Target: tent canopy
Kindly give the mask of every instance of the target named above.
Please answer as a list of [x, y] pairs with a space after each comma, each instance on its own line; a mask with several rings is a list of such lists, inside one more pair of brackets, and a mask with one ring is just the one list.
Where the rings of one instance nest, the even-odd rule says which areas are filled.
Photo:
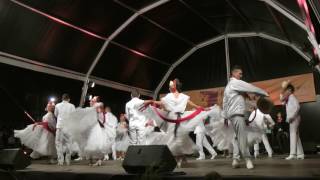
[[[190, 89], [222, 86], [226, 84], [230, 66], [238, 64], [243, 66], [246, 80], [251, 81], [261, 80], [308, 72], [312, 71], [307, 62], [313, 58], [313, 47], [308, 38], [308, 32], [305, 28], [302, 14], [296, 0], [161, 0], [109, 0], [105, 1], [65, 0], [5, 0], [0, 2], [0, 40], [1, 62], [20, 67], [82, 81], [89, 79], [101, 85], [127, 91], [134, 87], [139, 88], [143, 94], [151, 96], [167, 88], [166, 84], [168, 79], [178, 76], [185, 84], [185, 88]], [[309, 0], [309, 8], [315, 29], [319, 33], [319, 22], [317, 18], [317, 1]]]

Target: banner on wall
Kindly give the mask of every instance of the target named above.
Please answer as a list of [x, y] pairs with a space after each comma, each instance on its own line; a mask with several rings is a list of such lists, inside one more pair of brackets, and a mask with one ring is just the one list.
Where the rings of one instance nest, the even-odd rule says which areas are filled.
[[[306, 74], [298, 75], [274, 79], [263, 81], [251, 82], [256, 86], [261, 88], [268, 92], [270, 98], [276, 106], [281, 104], [279, 100], [279, 95], [281, 91], [281, 83], [286, 80], [290, 80], [296, 89], [295, 94], [298, 99], [300, 103], [307, 102], [311, 102], [316, 100], [316, 95], [315, 91], [313, 73]], [[224, 87], [216, 87], [218, 88], [200, 89], [201, 90], [184, 91], [184, 93], [190, 96], [192, 101], [197, 104], [204, 107], [208, 107], [213, 105], [220, 101], [222, 102], [223, 97]]]

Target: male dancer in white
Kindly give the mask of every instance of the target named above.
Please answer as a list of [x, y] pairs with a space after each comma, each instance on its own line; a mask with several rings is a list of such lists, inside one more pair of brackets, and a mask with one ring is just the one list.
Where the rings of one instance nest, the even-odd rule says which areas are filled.
[[[114, 136], [110, 137], [109, 141], [112, 142], [112, 156], [113, 160], [115, 160], [117, 159], [116, 154], [116, 141], [115, 143], [116, 137], [116, 131], [118, 123], [118, 121], [116, 117], [111, 111], [111, 108], [108, 106], [106, 106], [105, 109], [105, 115], [106, 125], [112, 128], [112, 134], [114, 134]], [[109, 159], [109, 155], [105, 155], [104, 160], [108, 160]]]
[[194, 132], [196, 135], [196, 144], [198, 148], [199, 156], [197, 159], [198, 160], [204, 160], [205, 158], [205, 153], [203, 151], [203, 147], [204, 147], [208, 150], [211, 155], [211, 159], [214, 159], [217, 154], [213, 148], [208, 141], [205, 133], [206, 131], [206, 130], [203, 124], [199, 124], [201, 125], [198, 125], [194, 131]]
[[[264, 132], [262, 135], [262, 141], [268, 154], [268, 158], [269, 156], [271, 158], [273, 153], [272, 149], [268, 140], [268, 138], [266, 134], [266, 130], [269, 128], [274, 128], [272, 127], [276, 124], [275, 123], [269, 114], [263, 114], [259, 109], [255, 109], [256, 112], [254, 112], [250, 115], [249, 119], [253, 118], [251, 116], [254, 116], [255, 113], [255, 117], [254, 121], [255, 121], [261, 124], [257, 125], [260, 126]], [[259, 155], [259, 143], [255, 143], [254, 146], [254, 156], [256, 159]]]
[[132, 98], [127, 104], [126, 102], [126, 106], [125, 110], [127, 118], [129, 122], [129, 138], [130, 136], [129, 143], [131, 145], [141, 145], [145, 144], [145, 136], [144, 138], [145, 125], [147, 121], [146, 117], [143, 115], [141, 113], [135, 106], [140, 105], [144, 103], [144, 100], [139, 99], [140, 95], [139, 91], [135, 89], [131, 92], [131, 98]]
[[[63, 122], [67, 115], [75, 110], [75, 106], [73, 104], [69, 103], [70, 99], [70, 98], [68, 94], [63, 94], [62, 97], [62, 102], [57, 104], [55, 107], [55, 109], [54, 113], [57, 119], [56, 136], [56, 140], [55, 140], [57, 152], [58, 160], [58, 165], [63, 165], [64, 161], [65, 161], [67, 165], [70, 165], [71, 155], [71, 143], [70, 135], [66, 132], [63, 129]], [[65, 158], [64, 157], [64, 153], [66, 153]]]
[[250, 156], [247, 140], [246, 124], [244, 116], [245, 110], [245, 100], [243, 95], [247, 93], [253, 93], [258, 94], [264, 96], [268, 96], [268, 94], [263, 90], [241, 80], [242, 76], [242, 69], [238, 66], [234, 66], [231, 72], [231, 76], [230, 80], [227, 85], [224, 92], [223, 105], [223, 112], [222, 114], [223, 118], [230, 120], [233, 126], [235, 133], [235, 139], [233, 145], [233, 157], [232, 168], [239, 168], [240, 153], [246, 161], [246, 167], [249, 169], [253, 169], [254, 167], [252, 162]]
[[300, 159], [304, 159], [304, 153], [300, 137], [299, 136], [299, 127], [301, 119], [299, 111], [300, 109], [299, 101], [297, 99], [294, 95], [294, 93], [295, 89], [293, 85], [288, 82], [284, 82], [282, 83], [283, 91], [281, 95], [280, 93], [280, 100], [285, 104], [286, 108], [286, 112], [287, 116], [286, 115], [286, 120], [289, 124], [290, 132], [290, 155], [285, 159], [287, 160]]

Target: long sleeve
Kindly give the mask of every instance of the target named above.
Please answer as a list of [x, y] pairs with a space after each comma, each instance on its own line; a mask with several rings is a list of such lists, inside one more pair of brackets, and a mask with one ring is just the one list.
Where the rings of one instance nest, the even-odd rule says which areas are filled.
[[236, 80], [235, 82], [230, 85], [230, 89], [241, 92], [244, 92], [253, 93], [265, 96], [269, 96], [268, 93], [261, 89], [255, 86], [241, 80]]
[[264, 115], [265, 120], [268, 125], [269, 123], [269, 126], [274, 126], [275, 124], [275, 123], [272, 118], [269, 114], [265, 114], [267, 115]]
[[288, 122], [295, 117], [296, 117], [300, 109], [300, 106], [298, 101], [295, 97], [294, 95], [290, 95], [288, 101], [286, 105], [287, 115], [287, 122]]

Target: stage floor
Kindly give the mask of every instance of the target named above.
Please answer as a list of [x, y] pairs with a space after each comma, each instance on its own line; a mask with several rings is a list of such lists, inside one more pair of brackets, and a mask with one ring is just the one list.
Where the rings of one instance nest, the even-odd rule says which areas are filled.
[[[227, 159], [220, 157], [214, 160], [206, 160], [198, 161], [194, 159], [189, 159], [187, 164], [182, 168], [176, 168], [175, 171], [179, 172], [183, 171], [187, 174], [181, 176], [196, 177], [202, 177], [210, 172], [215, 171], [217, 172], [225, 178], [240, 177], [263, 177], [270, 178], [274, 177], [281, 178], [308, 178], [320, 179], [320, 155], [314, 155], [312, 156], [307, 156], [305, 160], [294, 160], [290, 161], [284, 160], [284, 156], [276, 156], [272, 158], [263, 158], [254, 160], [255, 168], [251, 170], [246, 169], [243, 160], [241, 163], [241, 168], [237, 169], [233, 169], [231, 166], [231, 159]], [[71, 166], [65, 166], [49, 165], [46, 160], [37, 160], [32, 162], [32, 164], [27, 169], [18, 171], [24, 174], [32, 172], [44, 172], [48, 174], [57, 173], [95, 174], [122, 175], [126, 174], [121, 165], [123, 161], [104, 161], [103, 166], [97, 167], [89, 167], [87, 161], [73, 162]]]

